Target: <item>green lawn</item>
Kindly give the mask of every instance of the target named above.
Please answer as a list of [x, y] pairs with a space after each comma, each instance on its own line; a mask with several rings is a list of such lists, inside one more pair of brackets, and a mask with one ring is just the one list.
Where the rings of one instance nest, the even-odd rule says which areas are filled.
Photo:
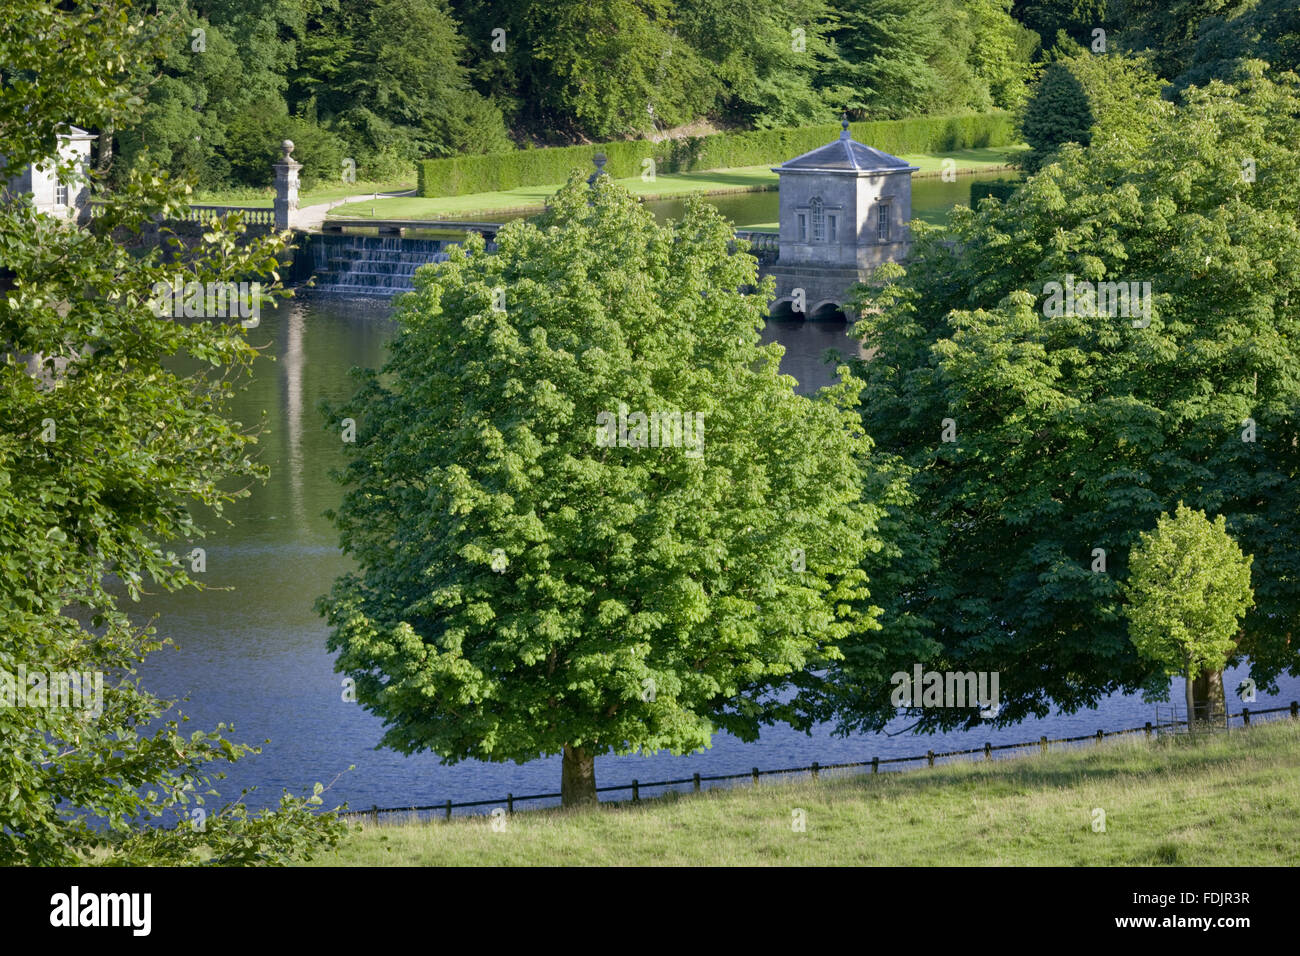
[[[314, 861], [316, 865], [750, 865], [775, 864], [962, 865], [1212, 865], [1293, 866], [1300, 862], [1300, 724], [1285, 719], [1225, 734], [1147, 740], [1140, 735], [1091, 746], [988, 762], [956, 762], [914, 771], [805, 778], [577, 811], [543, 810], [515, 813], [497, 833], [488, 817], [458, 818], [450, 822], [378, 824], [359, 827], [337, 850]], [[1105, 811], [1105, 832], [1094, 832], [1094, 809]], [[793, 830], [795, 810], [804, 810], [805, 833]]]
[[[359, 202], [341, 206], [331, 211], [331, 217], [402, 219], [454, 219], [459, 216], [482, 215], [505, 211], [540, 210], [560, 184], [522, 187], [513, 190], [434, 198], [408, 197]], [[660, 174], [651, 182], [644, 182], [639, 176], [616, 180], [635, 194], [654, 199], [674, 198], [694, 194], [709, 194], [776, 189], [778, 178], [768, 165], [719, 170]], [[901, 157], [922, 170], [917, 175], [939, 175], [945, 159], [952, 158], [959, 172], [975, 173], [1006, 167], [1027, 145], [962, 150], [944, 154], [917, 154]]]
[[[299, 190], [299, 206], [303, 207], [334, 201], [356, 195], [414, 190], [414, 181], [400, 182], [360, 182], [319, 185], [309, 190]], [[201, 204], [222, 204], [268, 208], [273, 206], [274, 190], [269, 187], [263, 189], [236, 189], [213, 191], [197, 191], [193, 202]]]
[[[342, 216], [373, 218], [382, 218], [405, 219], [454, 219], [458, 216], [477, 215], [502, 211], [541, 210], [549, 198], [560, 188], [558, 183], [499, 191], [435, 198], [408, 197], [348, 204], [331, 211], [331, 217]], [[775, 188], [777, 177], [766, 165], [722, 170], [657, 175], [654, 181], [645, 182], [638, 176], [616, 180], [635, 194], [653, 198], [671, 198], [693, 194], [766, 190]]]

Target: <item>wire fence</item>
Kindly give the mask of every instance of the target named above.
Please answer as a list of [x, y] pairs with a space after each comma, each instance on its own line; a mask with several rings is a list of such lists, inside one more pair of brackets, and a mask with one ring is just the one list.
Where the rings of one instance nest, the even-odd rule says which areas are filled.
[[[808, 766], [762, 770], [756, 766], [748, 773], [704, 775], [697, 773], [688, 778], [643, 782], [633, 779], [630, 783], [596, 788], [597, 793], [631, 792], [631, 802], [639, 802], [642, 789], [692, 785], [694, 792], [700, 792], [702, 784], [750, 779], [757, 784], [759, 777], [808, 773], [815, 778], [823, 771], [871, 768], [871, 773], [878, 773], [881, 766], [925, 761], [932, 768], [937, 760], [956, 757], [983, 755], [984, 760], [991, 760], [994, 752], [1037, 747], [1045, 754], [1052, 744], [1099, 743], [1106, 738], [1142, 733], [1149, 737], [1163, 729], [1187, 726], [1187, 720], [1172, 720], [1168, 722], [1146, 722], [1143, 727], [1106, 731], [1099, 729], [1095, 734], [1051, 739], [1043, 735], [1038, 740], [1003, 744], [985, 743], [982, 748], [941, 751], [928, 750], [925, 754], [883, 758], [877, 757], [864, 761], [821, 764], [815, 761]], [[505, 798], [455, 802], [448, 800], [441, 803], [406, 807], [373, 807], [367, 810], [345, 811], [339, 816], [367, 816], [377, 821], [380, 814], [441, 812], [450, 821], [453, 810], [486, 807], [505, 807], [507, 813], [513, 813], [517, 802], [561, 799], [562, 793], [553, 793], [523, 795], [507, 794]], [[1231, 720], [1240, 718], [1244, 727], [1250, 727], [1252, 718], [1286, 711], [1292, 719], [1300, 719], [1300, 702], [1293, 701], [1287, 706], [1253, 710], [1243, 707], [1240, 713], [1225, 715], [1225, 727]]]

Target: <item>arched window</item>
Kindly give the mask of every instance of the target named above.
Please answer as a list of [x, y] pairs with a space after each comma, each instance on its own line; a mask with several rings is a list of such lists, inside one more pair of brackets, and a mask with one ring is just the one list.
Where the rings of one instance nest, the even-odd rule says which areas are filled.
[[810, 203], [812, 221], [813, 241], [825, 241], [825, 217], [823, 200], [819, 197], [813, 197]]

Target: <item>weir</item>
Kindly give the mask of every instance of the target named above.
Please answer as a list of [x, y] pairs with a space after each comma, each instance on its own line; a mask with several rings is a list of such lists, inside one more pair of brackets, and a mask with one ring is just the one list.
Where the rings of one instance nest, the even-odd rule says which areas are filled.
[[304, 235], [297, 254], [308, 268], [295, 270], [304, 279], [308, 274], [315, 277], [314, 290], [326, 294], [355, 297], [391, 297], [414, 289], [413, 274], [420, 265], [446, 261], [448, 247], [456, 243], [452, 239], [410, 239], [395, 237], [328, 233]]

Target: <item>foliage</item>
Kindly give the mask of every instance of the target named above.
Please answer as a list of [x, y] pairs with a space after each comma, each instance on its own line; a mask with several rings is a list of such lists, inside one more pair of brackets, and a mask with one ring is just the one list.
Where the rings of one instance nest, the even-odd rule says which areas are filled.
[[831, 121], [842, 109], [873, 119], [996, 108], [1017, 110], [1023, 101], [1037, 36], [1009, 16], [1009, 0], [794, 0], [776, 7], [753, 0], [523, 0], [382, 0], [374, 5], [353, 0], [160, 0], [150, 29], [168, 39], [134, 74], [134, 91], [146, 104], [136, 121], [122, 129], [100, 128], [103, 167], [114, 166], [115, 182], [153, 161], [210, 189], [270, 182], [267, 154], [284, 138], [294, 139], [305, 185], [339, 179], [344, 157], [363, 180], [403, 175], [415, 160], [505, 152], [515, 143], [569, 144], [597, 139], [656, 139], [666, 130], [706, 122], [728, 128], [767, 130]]
[[824, 0], [793, 0], [777, 5], [758, 0], [683, 0], [677, 4], [676, 33], [709, 63], [709, 75], [715, 82], [716, 109], [729, 120], [760, 129], [795, 126], [834, 119], [833, 108], [817, 85], [831, 56], [826, 37], [832, 12]]
[[1025, 168], [1032, 172], [1048, 161], [1065, 142], [1086, 146], [1091, 140], [1091, 131], [1094, 120], [1084, 88], [1064, 64], [1051, 63], [1043, 72], [1037, 87], [1027, 106], [1022, 128], [1024, 138], [1033, 150], [1024, 159]]
[[1246, 60], [1255, 59], [1266, 61], [1278, 72], [1300, 68], [1300, 6], [1291, 0], [1262, 0], [1236, 17], [1208, 19], [1202, 23], [1197, 42], [1186, 69], [1175, 81], [1175, 86], [1180, 89], [1190, 85], [1203, 85], [1212, 79], [1233, 81]]
[[1091, 142], [1093, 128], [1103, 121], [1113, 136], [1142, 127], [1141, 115], [1153, 97], [1160, 94], [1164, 84], [1154, 75], [1146, 58], [1124, 53], [1094, 54], [1080, 47], [1065, 43], [1055, 49], [1053, 61], [1044, 68], [1037, 90], [1026, 108], [1022, 129], [1025, 139], [1034, 149], [1025, 158], [1026, 168], [1032, 171], [1051, 161], [1060, 145], [1070, 141], [1085, 146]]
[[1227, 18], [1254, 5], [1257, 0], [1118, 0], [1117, 19], [1124, 25], [1120, 40], [1128, 50], [1147, 51], [1158, 76], [1171, 80], [1185, 71], [1191, 62], [1202, 27], [1219, 18]]
[[[340, 578], [323, 602], [339, 669], [355, 679], [359, 702], [386, 721], [383, 744], [404, 753], [431, 750], [443, 759], [528, 760], [544, 754], [649, 751], [687, 752], [706, 746], [719, 728], [752, 741], [762, 721], [785, 718], [777, 693], [793, 673], [825, 666], [846, 636], [871, 630], [874, 616], [858, 566], [867, 551], [882, 546], [874, 531], [877, 508], [861, 499], [869, 449], [853, 410], [859, 386], [851, 377], [809, 399], [778, 371], [780, 347], [758, 345], [772, 282], [757, 283], [755, 258], [731, 250], [733, 229], [713, 207], [692, 199], [682, 220], [661, 228], [629, 193], [602, 177], [595, 193], [575, 175], [539, 220], [505, 225], [492, 256], [473, 238], [446, 263], [417, 272], [417, 290], [399, 303], [400, 332], [383, 373], [365, 372], [354, 400], [330, 414], [358, 424], [336, 523], [360, 570]], [[707, 433], [669, 447], [610, 447], [597, 441], [599, 415], [624, 410], [701, 416]], [[565, 803], [576, 797], [565, 774]]]
[[944, 90], [944, 79], [934, 61], [947, 49], [946, 31], [952, 26], [945, 16], [945, 0], [840, 0], [836, 4], [837, 24], [831, 35], [837, 58], [822, 81], [837, 104], [859, 118], [893, 118], [923, 112], [950, 90]]
[[1075, 43], [1089, 45], [1093, 39], [1092, 31], [1097, 28], [1109, 29], [1114, 21], [1113, 13], [1117, 0], [1014, 0], [1012, 15], [1021, 23], [1038, 34], [1045, 48], [1050, 47], [1062, 30]]
[[970, 197], [969, 206], [974, 209], [978, 209], [981, 200], [988, 197], [995, 197], [1004, 203], [1018, 187], [1019, 182], [992, 181], [994, 182], [970, 182]]
[[1033, 71], [1031, 62], [1041, 43], [1039, 36], [1032, 30], [1022, 25], [1008, 15], [1009, 0], [998, 2], [985, 0], [969, 5], [970, 16], [974, 19], [975, 33], [969, 57], [976, 75], [987, 84], [992, 102], [996, 108], [1015, 111], [1023, 107], [1029, 93], [1029, 84]]
[[1174, 516], [1161, 515], [1153, 531], [1141, 533], [1129, 559], [1130, 573], [1125, 592], [1130, 638], [1141, 656], [1162, 666], [1168, 676], [1182, 675], [1189, 684], [1203, 672], [1220, 671], [1236, 649], [1240, 619], [1253, 602], [1250, 580], [1251, 557], [1245, 556], [1227, 531], [1225, 519], [1221, 514], [1212, 523], [1203, 512], [1188, 508], [1180, 502]]
[[[1005, 204], [986, 199], [977, 211], [957, 207], [946, 232], [918, 231], [910, 262], [883, 270], [879, 293], [864, 296], [864, 345], [877, 351], [862, 367], [864, 421], [882, 456], [893, 454], [915, 500], [892, 505], [881, 531], [897, 552], [866, 564], [874, 599], [883, 604], [885, 639], [846, 653], [831, 679], [840, 697], [817, 700], [816, 717], [838, 713], [847, 727], [878, 727], [893, 714], [884, 691], [854, 671], [876, 672], [879, 647], [904, 648], [931, 669], [1001, 673], [1002, 721], [1095, 705], [1108, 692], [1149, 687], [1162, 676], [1136, 655], [1126, 634], [1121, 583], [1128, 577], [1127, 550], [1176, 501], [1220, 515], [1256, 568], [1256, 605], [1246, 617], [1239, 649], [1260, 686], [1300, 667], [1294, 634], [1300, 621], [1300, 557], [1294, 548], [1300, 517], [1292, 490], [1300, 473], [1296, 410], [1300, 405], [1300, 223], [1300, 155], [1294, 134], [1300, 111], [1300, 81], [1286, 76], [1272, 83], [1257, 62], [1239, 89], [1215, 85], [1191, 91], [1181, 107], [1155, 97], [1119, 130], [1101, 120], [1089, 148], [1063, 146], [1057, 161], [1021, 186]], [[1049, 309], [1047, 282], [1080, 281], [1150, 282], [1149, 311], [1135, 300], [1131, 312]], [[952, 725], [966, 716], [937, 708], [923, 714], [923, 726]], [[943, 420], [952, 419], [956, 441], [943, 442]], [[1255, 159], [1254, 182], [1243, 172], [1242, 156]]]
[[967, 109], [1016, 108], [1024, 98], [1029, 62], [1038, 39], [1009, 16], [1009, 2], [995, 0], [833, 0], [838, 22], [830, 34], [834, 56], [823, 71], [820, 83], [833, 103], [859, 117], [890, 118]]
[[470, 90], [465, 69], [459, 62], [463, 54], [463, 42], [445, 0], [383, 0], [373, 5], [355, 40], [354, 56], [341, 65], [333, 82], [347, 102], [333, 116], [333, 126], [368, 157], [388, 148], [408, 160], [466, 152], [490, 152], [511, 148], [499, 110]]
[[[237, 244], [234, 220], [215, 224], [183, 258], [158, 248], [133, 256], [120, 243], [155, 217], [183, 210], [191, 187], [153, 171], [133, 173], [105, 201], [93, 232], [36, 212], [24, 196], [0, 205], [0, 624], [0, 680], [15, 703], [0, 710], [0, 864], [44, 865], [85, 863], [280, 862], [336, 842], [342, 824], [310, 811], [320, 797], [286, 798], [279, 811], [250, 816], [236, 801], [208, 819], [205, 833], [191, 827], [186, 810], [207, 788], [206, 764], [238, 759], [249, 751], [214, 732], [184, 735], [170, 704], [143, 690], [132, 668], [165, 640], [130, 616], [130, 606], [146, 588], [198, 587], [169, 546], [203, 537], [202, 513], [220, 511], [264, 472], [252, 459], [253, 432], [223, 415], [233, 388], [257, 354], [235, 321], [180, 321], [159, 316], [149, 304], [155, 284], [177, 278], [222, 282], [276, 274], [281, 236]], [[11, 168], [52, 156], [58, 124], [118, 126], [132, 119], [140, 104], [123, 78], [156, 52], [151, 37], [127, 5], [110, 1], [68, 10], [39, 0], [1, 0], [0, 149]], [[55, 675], [71, 671], [101, 676], [102, 698], [78, 707], [52, 697]], [[22, 672], [46, 680], [17, 687]], [[199, 370], [175, 372], [177, 356]], [[69, 180], [75, 171], [66, 163], [59, 174]]]

